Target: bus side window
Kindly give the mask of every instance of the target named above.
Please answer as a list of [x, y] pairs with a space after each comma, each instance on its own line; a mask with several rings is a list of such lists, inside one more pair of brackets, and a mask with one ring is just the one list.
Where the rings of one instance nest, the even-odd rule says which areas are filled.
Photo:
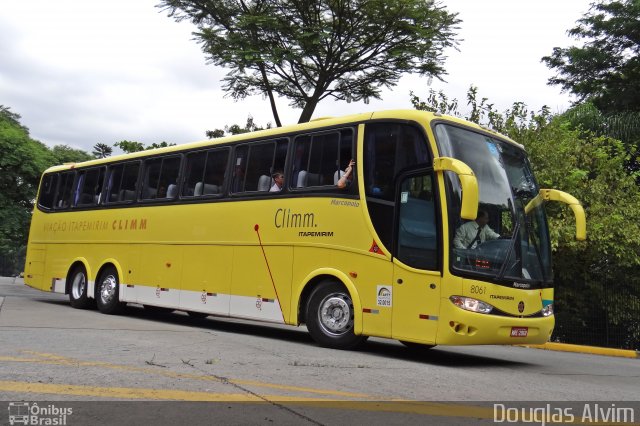
[[233, 180], [233, 192], [269, 192], [274, 183], [272, 176], [275, 172], [283, 173], [285, 164], [288, 143], [288, 139], [282, 139], [273, 141], [254, 143], [236, 148], [235, 165]]
[[58, 183], [59, 178], [59, 174], [54, 173], [52, 174], [48, 174], [43, 177], [40, 191], [38, 204], [42, 207], [46, 209], [50, 209], [54, 207], [54, 199]]
[[75, 174], [74, 172], [65, 172], [61, 174], [61, 182], [59, 187], [54, 205], [55, 205], [55, 208], [60, 209], [68, 208], [70, 205], [73, 186], [74, 182]]
[[79, 176], [77, 182], [76, 189], [74, 192], [74, 201], [73, 206], [88, 206], [98, 204], [104, 178], [104, 168], [94, 168], [79, 172]]
[[296, 188], [306, 188], [330, 186], [334, 189], [337, 181], [353, 157], [353, 133], [351, 129], [346, 129], [341, 131], [334, 131], [327, 133], [299, 136], [295, 139], [292, 180], [289, 187]]
[[164, 157], [149, 159], [145, 161], [145, 170], [143, 184], [140, 198], [144, 200], [159, 199], [165, 199], [174, 198], [177, 194], [177, 187], [181, 156], [172, 156], [170, 157]]
[[186, 175], [182, 195], [183, 197], [198, 196], [202, 195], [203, 183], [203, 179], [207, 155], [207, 151], [201, 151], [197, 152], [191, 152], [186, 155]]
[[106, 201], [110, 203], [126, 201], [134, 201], [136, 198], [136, 187], [138, 179], [139, 167], [139, 161], [114, 165], [109, 168], [106, 189]]

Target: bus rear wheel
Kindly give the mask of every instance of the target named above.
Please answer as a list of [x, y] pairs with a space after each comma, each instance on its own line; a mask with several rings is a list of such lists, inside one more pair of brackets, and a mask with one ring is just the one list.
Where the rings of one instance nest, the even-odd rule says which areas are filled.
[[82, 266], [75, 267], [70, 275], [70, 282], [69, 294], [70, 304], [73, 308], [80, 309], [86, 309], [91, 307], [92, 301], [88, 297], [87, 293], [88, 285], [87, 274], [85, 268]]
[[306, 325], [311, 336], [320, 346], [339, 349], [353, 349], [366, 340], [367, 336], [359, 336], [354, 334], [354, 309], [352, 300], [347, 290], [340, 284], [330, 281], [324, 281], [315, 288], [309, 298], [306, 311]]
[[124, 308], [124, 303], [119, 301], [119, 280], [117, 270], [112, 266], [107, 266], [100, 275], [97, 286], [96, 297], [97, 306], [100, 311], [105, 314], [119, 314]]

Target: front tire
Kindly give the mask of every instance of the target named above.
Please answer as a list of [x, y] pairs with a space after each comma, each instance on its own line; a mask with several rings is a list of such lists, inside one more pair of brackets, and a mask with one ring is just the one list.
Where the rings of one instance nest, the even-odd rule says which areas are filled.
[[78, 309], [87, 309], [91, 307], [92, 301], [88, 297], [87, 293], [88, 285], [87, 274], [84, 266], [76, 266], [70, 276], [69, 298], [71, 307]]
[[113, 266], [107, 266], [100, 275], [97, 285], [96, 298], [97, 306], [101, 313], [112, 315], [120, 313], [124, 308], [125, 304], [119, 301], [119, 279], [117, 271]]
[[320, 346], [339, 349], [353, 349], [366, 340], [367, 336], [358, 336], [354, 334], [354, 309], [352, 300], [347, 290], [340, 284], [330, 281], [324, 281], [317, 286], [309, 297], [306, 312], [306, 325], [311, 336]]

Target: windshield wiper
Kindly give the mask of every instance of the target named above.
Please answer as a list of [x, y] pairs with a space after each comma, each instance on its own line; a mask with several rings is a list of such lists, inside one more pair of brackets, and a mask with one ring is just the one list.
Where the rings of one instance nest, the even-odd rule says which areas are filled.
[[519, 239], [519, 231], [521, 226], [520, 221], [517, 221], [513, 232], [513, 236], [510, 243], [506, 254], [504, 260], [503, 264], [498, 274], [497, 278], [498, 280], [502, 279], [505, 273], [506, 273], [507, 265], [509, 262], [510, 257], [515, 248], [515, 244]]

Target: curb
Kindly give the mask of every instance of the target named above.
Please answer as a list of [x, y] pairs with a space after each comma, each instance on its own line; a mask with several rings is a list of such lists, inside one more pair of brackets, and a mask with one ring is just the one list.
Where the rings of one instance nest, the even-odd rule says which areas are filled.
[[629, 350], [598, 347], [569, 344], [550, 342], [539, 345], [523, 345], [521, 346], [532, 348], [568, 352], [581, 353], [585, 353], [599, 355], [619, 357], [632, 358], [640, 359], [640, 352], [633, 350]]

